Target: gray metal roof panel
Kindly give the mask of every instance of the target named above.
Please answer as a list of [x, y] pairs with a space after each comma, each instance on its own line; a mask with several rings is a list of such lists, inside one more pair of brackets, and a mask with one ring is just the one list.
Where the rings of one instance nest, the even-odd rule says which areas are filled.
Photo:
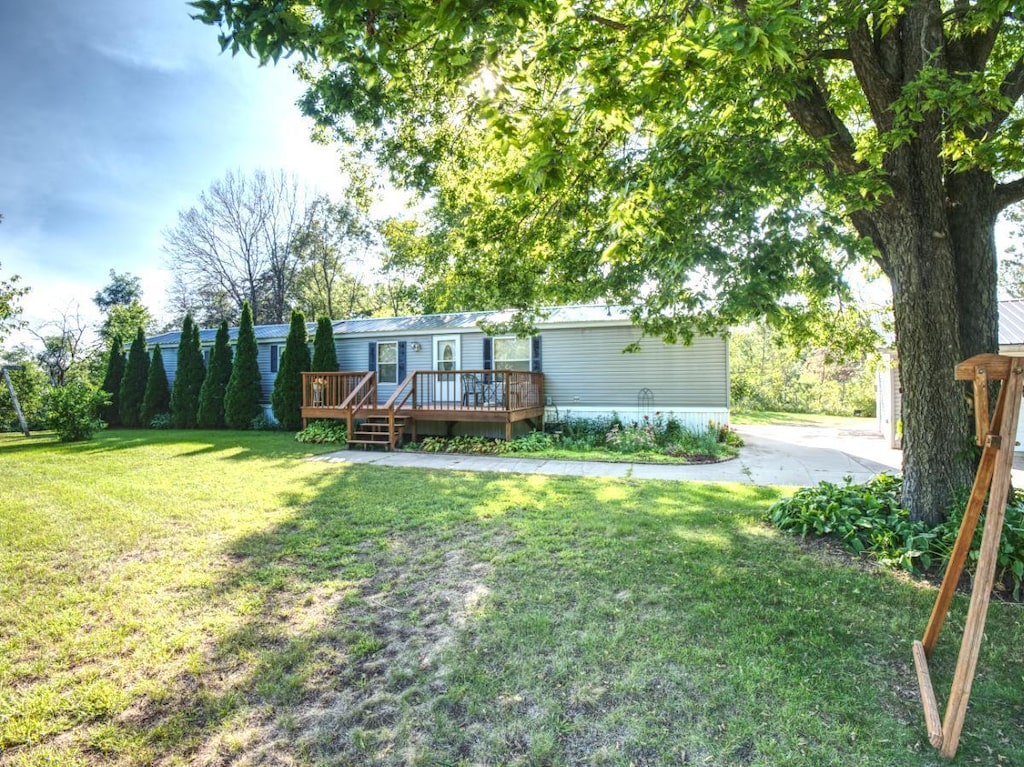
[[999, 346], [1019, 345], [1024, 343], [1024, 300], [1017, 299], [1011, 300], [999, 301]]
[[[440, 330], [473, 330], [483, 320], [495, 323], [511, 320], [516, 310], [495, 310], [493, 311], [461, 312], [386, 318], [363, 318], [334, 321], [332, 326], [335, 335], [345, 335], [387, 333], [427, 333]], [[540, 327], [564, 324], [613, 322], [629, 322], [629, 313], [627, 308], [600, 304], [547, 307], [540, 310], [542, 317], [536, 324]], [[256, 325], [254, 329], [257, 340], [263, 342], [286, 339], [290, 326], [286, 324]], [[149, 345], [157, 344], [178, 345], [181, 331], [171, 331], [147, 338]], [[216, 328], [200, 330], [200, 343], [212, 343], [216, 335]], [[307, 332], [311, 338], [316, 332], [316, 323], [307, 323]], [[229, 328], [231, 341], [237, 337], [238, 327]]]
[[[402, 332], [414, 333], [441, 330], [475, 329], [481, 321], [494, 323], [512, 320], [516, 310], [495, 310], [493, 311], [463, 312], [388, 318], [367, 318], [336, 321], [333, 326], [336, 334], [360, 334]], [[571, 306], [548, 307], [541, 309], [542, 318], [537, 321], [538, 327], [561, 324], [596, 322], [629, 321], [628, 311], [620, 307], [601, 305]]]

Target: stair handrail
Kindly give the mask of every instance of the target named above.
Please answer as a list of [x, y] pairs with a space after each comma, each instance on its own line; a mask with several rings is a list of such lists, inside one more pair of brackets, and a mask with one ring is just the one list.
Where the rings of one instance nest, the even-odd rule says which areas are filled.
[[384, 408], [393, 413], [394, 409], [399, 409], [405, 406], [411, 396], [414, 396], [416, 388], [415, 383], [415, 379], [420, 371], [413, 371], [397, 386], [393, 393], [384, 406]]
[[418, 371], [412, 371], [395, 390], [385, 405], [388, 416], [388, 424], [389, 442], [391, 449], [395, 449], [398, 438], [395, 427], [395, 410], [403, 407], [412, 396], [415, 403], [416, 379]]
[[347, 433], [350, 439], [353, 432], [354, 413], [366, 406], [367, 400], [375, 402], [377, 388], [376, 371], [369, 371], [361, 378], [359, 382], [341, 404], [340, 408], [346, 413], [346, 421]]

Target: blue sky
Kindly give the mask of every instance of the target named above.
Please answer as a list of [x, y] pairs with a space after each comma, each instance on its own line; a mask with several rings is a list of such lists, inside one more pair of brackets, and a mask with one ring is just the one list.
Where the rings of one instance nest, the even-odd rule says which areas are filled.
[[175, 223], [179, 211], [192, 205], [202, 191], [228, 171], [285, 170], [312, 188], [339, 194], [341, 181], [334, 150], [309, 141], [309, 123], [294, 104], [303, 91], [287, 63], [262, 69], [250, 57], [220, 54], [216, 29], [191, 20], [185, 0], [0, 0], [0, 71], [5, 72], [0, 111], [0, 277], [18, 273], [32, 291], [23, 301], [23, 318], [35, 326], [78, 304], [84, 316], [96, 313], [90, 297], [107, 283], [110, 268], [142, 277], [145, 303], [158, 314], [163, 311], [168, 274], [164, 268], [163, 231]]

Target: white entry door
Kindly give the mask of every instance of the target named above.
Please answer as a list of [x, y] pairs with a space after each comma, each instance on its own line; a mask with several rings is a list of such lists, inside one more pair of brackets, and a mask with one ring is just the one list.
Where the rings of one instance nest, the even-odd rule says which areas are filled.
[[459, 336], [438, 336], [433, 339], [434, 356], [434, 370], [444, 373], [435, 376], [434, 402], [439, 403], [461, 403], [461, 382], [456, 371], [461, 370], [461, 345]]

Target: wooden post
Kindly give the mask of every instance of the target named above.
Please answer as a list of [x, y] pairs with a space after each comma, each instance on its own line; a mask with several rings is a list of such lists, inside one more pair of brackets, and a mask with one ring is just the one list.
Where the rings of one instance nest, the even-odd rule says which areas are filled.
[[22, 370], [24, 366], [3, 366], [2, 371], [5, 382], [11, 398], [14, 409], [19, 421], [23, 435], [27, 437], [30, 436], [29, 429], [18, 399], [11, 379], [9, 373], [10, 370]]
[[[997, 355], [979, 355], [957, 366], [957, 379], [973, 380], [975, 388], [975, 425], [987, 433], [977, 435], [984, 449], [966, 512], [923, 641], [914, 643], [913, 652], [930, 741], [943, 757], [952, 758], [956, 754], [975, 673], [995, 574], [1008, 494], [1010, 490], [1015, 438], [1024, 390], [1024, 361]], [[938, 713], [927, 661], [933, 651], [971, 545], [982, 505], [987, 494], [989, 499], [983, 536], [969, 609], [951, 691], [941, 729], [936, 730]], [[1002, 380], [995, 413], [989, 424], [987, 386], [988, 380]]]

